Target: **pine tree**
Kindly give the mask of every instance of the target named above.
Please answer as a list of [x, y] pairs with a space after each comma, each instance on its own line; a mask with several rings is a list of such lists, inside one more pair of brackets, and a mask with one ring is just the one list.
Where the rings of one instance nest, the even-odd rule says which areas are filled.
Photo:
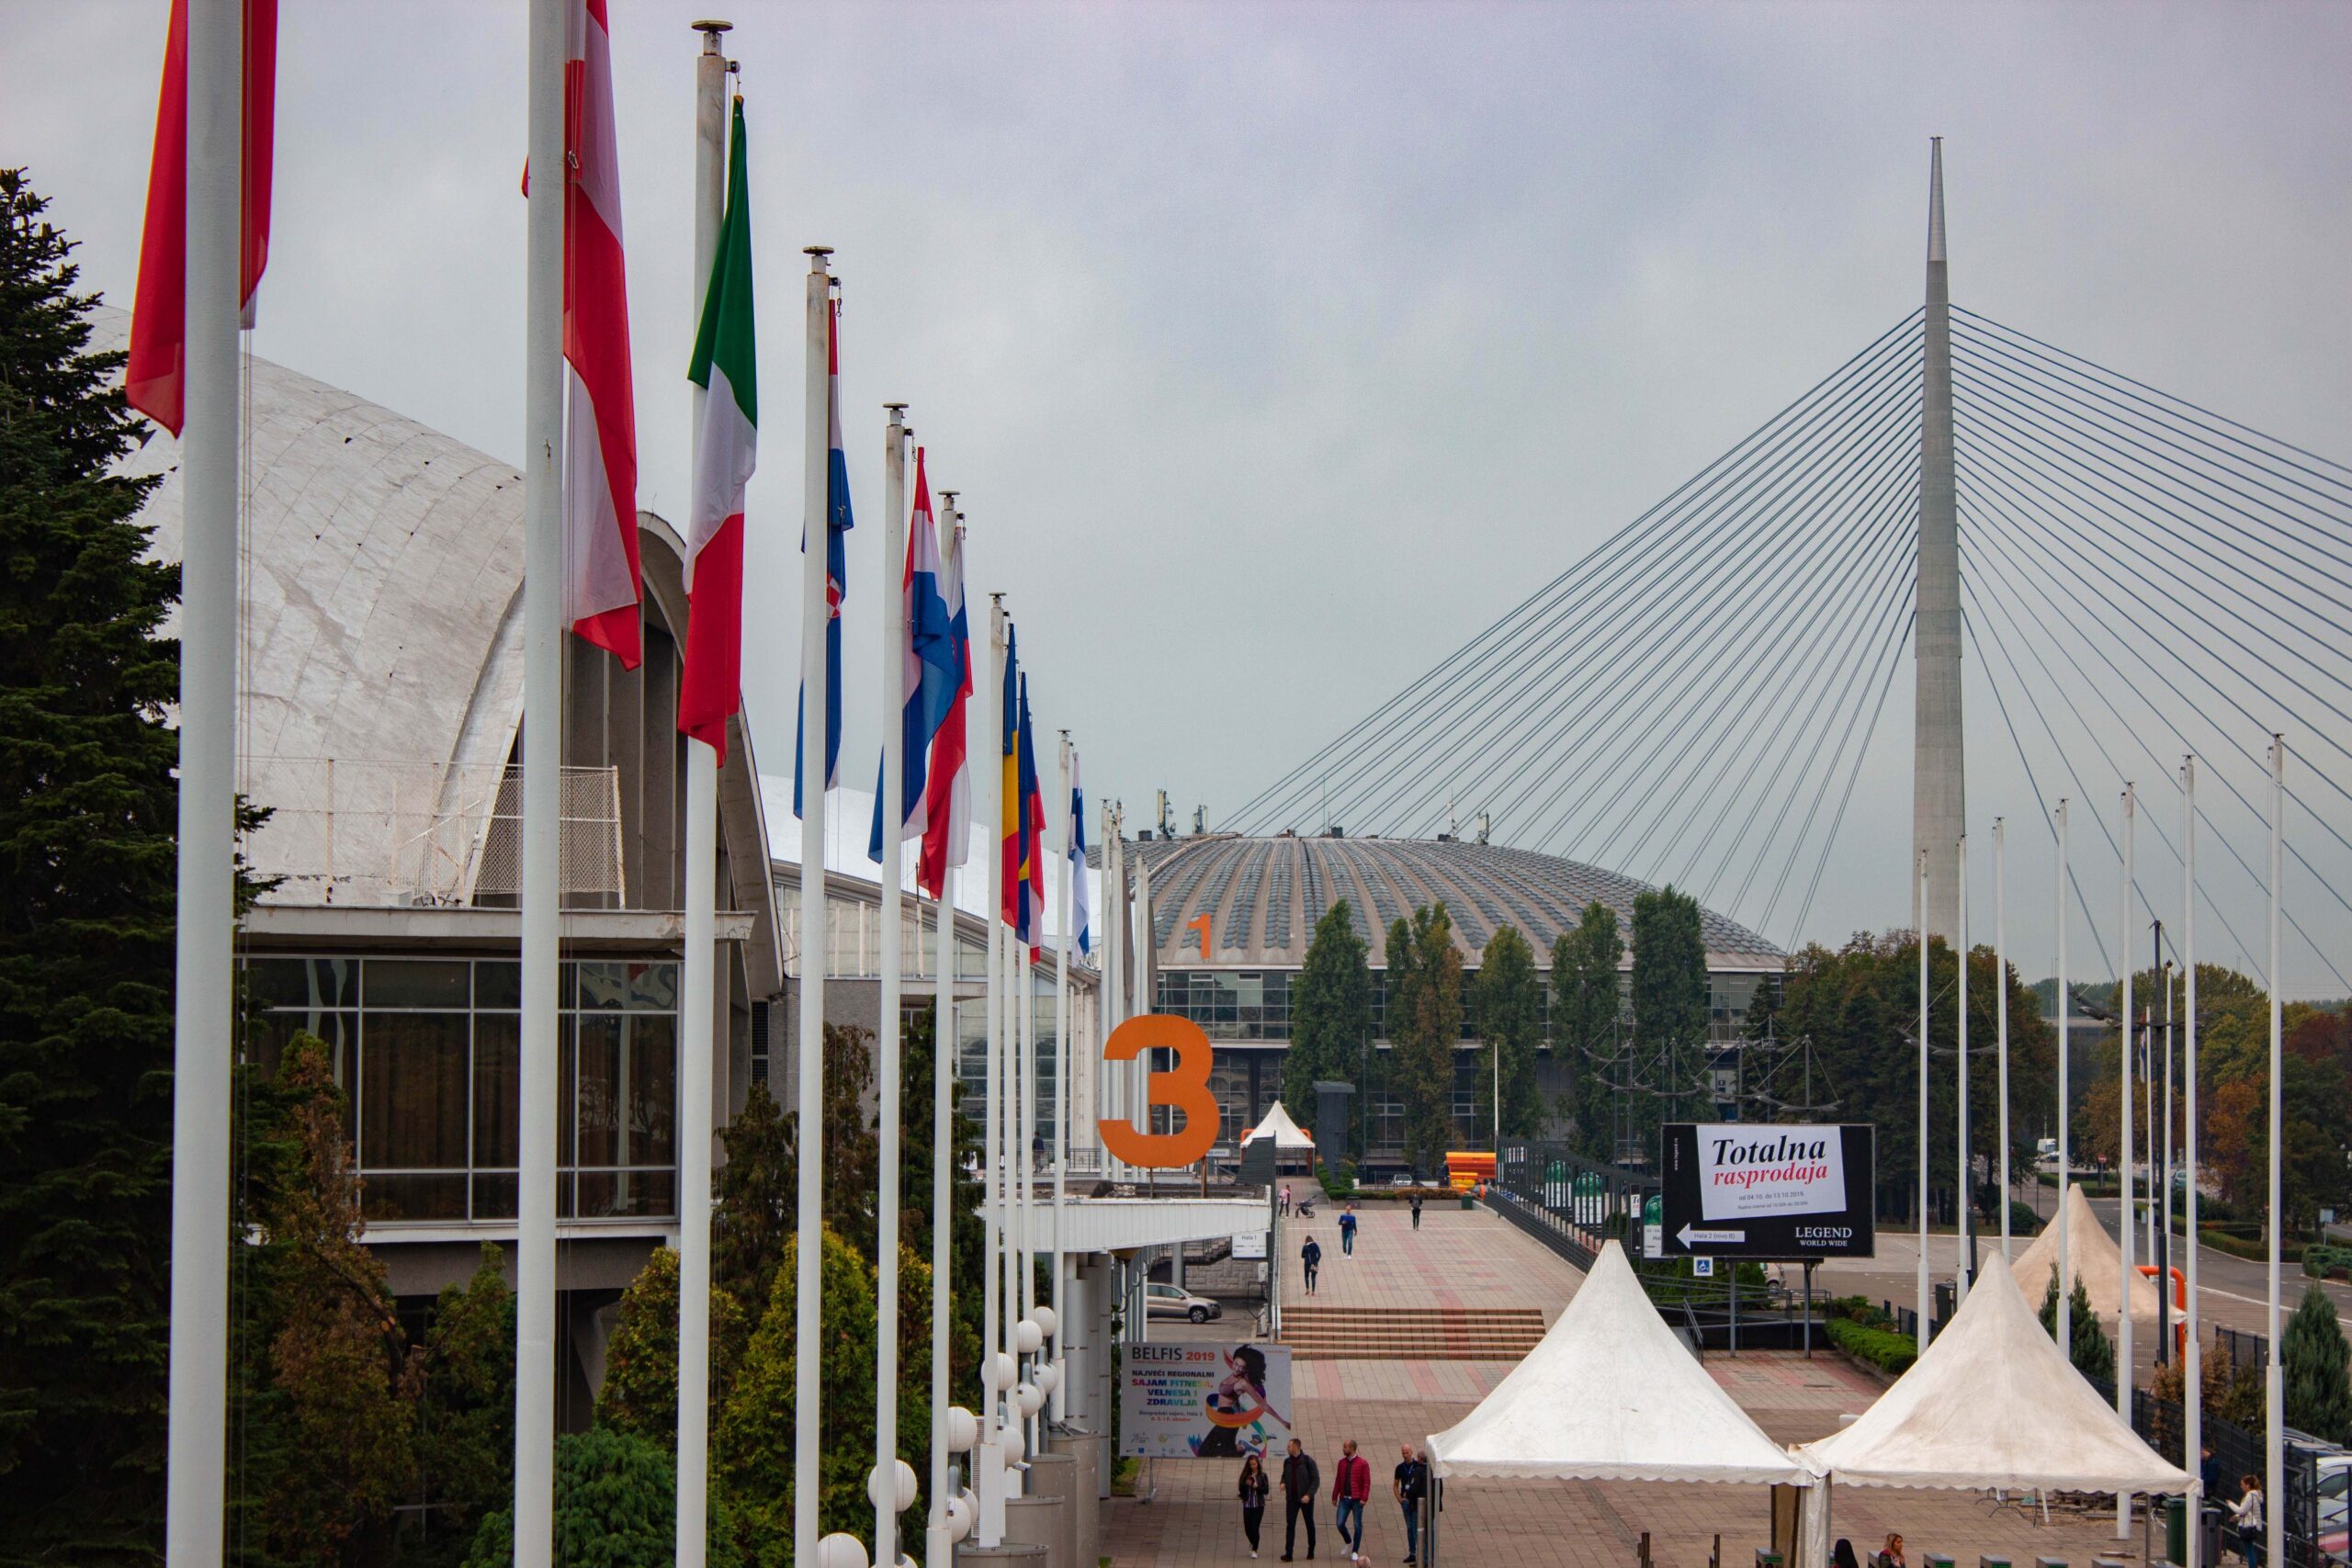
[[1669, 887], [1637, 895], [1634, 904], [1632, 995], [1634, 1033], [1641, 1060], [1648, 1065], [1649, 1092], [1639, 1099], [1635, 1127], [1652, 1157], [1657, 1156], [1657, 1128], [1662, 1122], [1688, 1120], [1697, 1100], [1708, 1025], [1709, 981], [1699, 907], [1694, 897]]
[[748, 1090], [744, 1109], [719, 1133], [726, 1156], [714, 1179], [713, 1283], [731, 1293], [748, 1318], [763, 1310], [773, 1279], [790, 1240], [797, 1199], [797, 1178], [787, 1122], [765, 1084], [754, 1082]]
[[1403, 1106], [1407, 1158], [1419, 1172], [1436, 1173], [1455, 1136], [1453, 1105], [1454, 1059], [1462, 1021], [1462, 964], [1446, 907], [1442, 902], [1418, 909], [1409, 925], [1401, 919], [1391, 926], [1388, 949], [1390, 983], [1385, 1016], [1392, 1046], [1391, 1077]]
[[1568, 1086], [1566, 1113], [1575, 1121], [1575, 1145], [1590, 1158], [1614, 1158], [1613, 1135], [1606, 1097], [1610, 1086], [1600, 1067], [1603, 1057], [1615, 1055], [1621, 1004], [1619, 968], [1625, 952], [1618, 919], [1612, 908], [1595, 899], [1585, 908], [1577, 924], [1556, 938], [1553, 953], [1552, 980], [1555, 1001], [1554, 1049], [1564, 1063]]
[[[2069, 1359], [2078, 1372], [2109, 1389], [2114, 1386], [2116, 1351], [2090, 1303], [2086, 1286], [2077, 1274], [2068, 1302], [2071, 1339]], [[2042, 1326], [2054, 1339], [2057, 1332], [2058, 1277], [2053, 1269], [2047, 1280], [2044, 1298], [2039, 1314]]]
[[1358, 1059], [1370, 1028], [1370, 976], [1365, 942], [1356, 934], [1349, 904], [1343, 899], [1332, 904], [1318, 920], [1301, 971], [1291, 991], [1290, 1043], [1283, 1058], [1280, 1097], [1295, 1120], [1311, 1126], [1315, 1113], [1313, 1084], [1319, 1079], [1353, 1080]]
[[2347, 1361], [2352, 1359], [2333, 1303], [2314, 1280], [2287, 1325], [2280, 1346], [2287, 1425], [2340, 1445], [2352, 1436], [2352, 1382], [2347, 1382]]
[[156, 635], [177, 592], [177, 569], [146, 560], [150, 531], [136, 516], [155, 480], [112, 477], [109, 468], [141, 439], [118, 384], [121, 355], [89, 353], [91, 295], [78, 294], [71, 243], [41, 217], [45, 205], [20, 170], [0, 170], [0, 1539], [12, 1557], [93, 1564], [149, 1560], [160, 1551], [164, 1452], [176, 739], [163, 719], [176, 693], [176, 644]]
[[459, 1561], [483, 1517], [512, 1501], [514, 1438], [514, 1297], [503, 1278], [502, 1256], [497, 1245], [484, 1242], [476, 1271], [463, 1286], [449, 1285], [439, 1293], [426, 1334], [415, 1443], [420, 1498], [427, 1506], [403, 1544], [402, 1557], [409, 1568], [427, 1568]]
[[1495, 1066], [1499, 1057], [1503, 1071], [1500, 1102], [1501, 1130], [1505, 1135], [1531, 1136], [1540, 1132], [1544, 1108], [1536, 1085], [1536, 1046], [1542, 1025], [1542, 983], [1535, 969], [1533, 949], [1515, 926], [1499, 926], [1484, 950], [1473, 989], [1472, 1017], [1487, 1048], [1479, 1053], [1475, 1103], [1490, 1117], [1495, 1101]]
[[[614, 1333], [606, 1349], [605, 1380], [595, 1400], [598, 1423], [673, 1444], [677, 1430], [679, 1315], [681, 1299], [679, 1253], [665, 1247], [657, 1247], [635, 1280], [623, 1292]], [[709, 1292], [709, 1403], [714, 1412], [721, 1404], [751, 1330], [746, 1315], [732, 1293], [715, 1284]]]
[[[675, 1481], [673, 1450], [642, 1436], [600, 1427], [560, 1438], [555, 1448], [554, 1561], [560, 1564], [616, 1568], [668, 1568], [675, 1560]], [[509, 1568], [514, 1560], [512, 1508], [488, 1516], [465, 1558], [466, 1568]], [[744, 1560], [734, 1517], [715, 1490], [709, 1500], [706, 1561], [708, 1568], [740, 1568]]]

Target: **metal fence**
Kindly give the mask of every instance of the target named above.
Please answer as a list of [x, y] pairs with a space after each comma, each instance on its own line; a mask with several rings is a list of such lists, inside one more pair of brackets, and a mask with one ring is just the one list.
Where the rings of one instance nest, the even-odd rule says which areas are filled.
[[[2264, 1473], [2264, 1437], [2206, 1411], [2199, 1421], [2202, 1440], [2211, 1450], [2210, 1472], [2201, 1464], [2202, 1456], [2184, 1456], [2185, 1412], [2179, 1403], [2160, 1399], [2145, 1389], [2132, 1390], [2132, 1423], [2135, 1430], [2167, 1460], [2195, 1472], [2209, 1473], [2214, 1495], [2208, 1503], [2228, 1502], [2239, 1494], [2239, 1477]], [[2325, 1551], [2321, 1539], [2318, 1480], [2318, 1461], [2331, 1450], [2321, 1440], [2291, 1432], [2283, 1443], [2284, 1502], [2280, 1517], [2290, 1568], [2331, 1568], [2344, 1560]], [[2105, 1384], [2100, 1392], [2112, 1400], [2112, 1385]]]
[[1549, 1227], [1560, 1233], [1588, 1268], [1604, 1241], [1632, 1233], [1637, 1241], [1646, 1201], [1659, 1190], [1657, 1179], [1583, 1157], [1556, 1143], [1525, 1142], [1505, 1145], [1498, 1164], [1498, 1187], [1521, 1204], [1542, 1212]]

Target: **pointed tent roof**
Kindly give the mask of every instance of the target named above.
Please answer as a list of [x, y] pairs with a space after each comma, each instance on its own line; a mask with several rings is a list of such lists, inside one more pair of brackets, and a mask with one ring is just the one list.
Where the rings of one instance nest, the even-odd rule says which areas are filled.
[[[2068, 1272], [2081, 1279], [2094, 1312], [2104, 1321], [2117, 1320], [2121, 1309], [2120, 1253], [2116, 1242], [2095, 1215], [2080, 1185], [2070, 1185], [2065, 1201], [2068, 1228]], [[2058, 1261], [2058, 1226], [2053, 1219], [2012, 1266], [2017, 1288], [2037, 1312]], [[2158, 1315], [2158, 1295], [2153, 1280], [2135, 1273], [2131, 1281], [2131, 1309], [2134, 1318], [2153, 1322]], [[2072, 1280], [2061, 1280], [2061, 1292], [2071, 1290]]]
[[1966, 1301], [1915, 1365], [1845, 1430], [1795, 1450], [1815, 1472], [1843, 1484], [1954, 1489], [2032, 1488], [2145, 1493], [2186, 1492], [2195, 1479], [2152, 1450], [2072, 1366], [2028, 1303], [1997, 1251], [1989, 1256]]
[[1280, 1101], [1276, 1100], [1258, 1125], [1244, 1134], [1241, 1142], [1246, 1145], [1261, 1137], [1272, 1136], [1277, 1149], [1311, 1149], [1314, 1145], [1312, 1137], [1298, 1126]]
[[1606, 1244], [1588, 1278], [1546, 1336], [1461, 1423], [1427, 1439], [1434, 1473], [1442, 1477], [1804, 1483], [1806, 1472], [1739, 1407], [1666, 1325], [1616, 1241]]

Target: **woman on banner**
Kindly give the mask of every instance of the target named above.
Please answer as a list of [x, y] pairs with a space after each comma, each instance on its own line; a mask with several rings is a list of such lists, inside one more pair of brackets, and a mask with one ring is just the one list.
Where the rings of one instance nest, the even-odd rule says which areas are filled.
[[1244, 1451], [1242, 1431], [1249, 1429], [1247, 1452], [1262, 1452], [1268, 1438], [1255, 1427], [1266, 1417], [1287, 1429], [1287, 1419], [1270, 1405], [1265, 1388], [1267, 1377], [1265, 1353], [1256, 1347], [1242, 1344], [1225, 1355], [1229, 1371], [1204, 1401], [1211, 1430], [1193, 1443], [1195, 1457], [1233, 1457]]

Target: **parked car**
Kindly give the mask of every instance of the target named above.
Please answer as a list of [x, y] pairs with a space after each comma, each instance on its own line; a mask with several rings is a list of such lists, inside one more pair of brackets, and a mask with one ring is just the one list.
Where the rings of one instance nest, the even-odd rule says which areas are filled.
[[1221, 1317], [1223, 1309], [1220, 1302], [1193, 1294], [1179, 1286], [1157, 1282], [1145, 1285], [1148, 1316], [1154, 1319], [1164, 1318], [1184, 1319], [1195, 1324], [1204, 1323]]

